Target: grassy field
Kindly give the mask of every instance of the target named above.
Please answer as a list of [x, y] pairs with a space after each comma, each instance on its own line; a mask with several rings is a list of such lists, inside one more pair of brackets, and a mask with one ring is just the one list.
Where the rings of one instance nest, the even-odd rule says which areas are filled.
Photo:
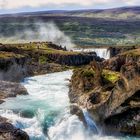
[[[120, 18], [113, 19], [109, 18], [104, 18], [102, 15], [102, 18], [97, 18], [94, 16], [90, 17], [83, 14], [81, 15], [83, 16], [78, 16], [76, 11], [75, 15], [70, 13], [68, 14], [59, 15], [55, 16], [55, 14], [53, 15], [35, 13], [37, 14], [29, 14], [13, 16], [0, 16], [0, 42], [4, 42], [9, 37], [10, 37], [14, 36], [17, 32], [22, 33], [25, 29], [26, 31], [31, 30], [36, 31], [39, 25], [43, 23], [54, 22], [59, 28], [62, 31], [72, 39], [74, 43], [78, 46], [111, 46], [136, 45], [140, 44], [140, 20], [136, 19], [138, 18], [140, 14], [137, 14], [137, 18], [125, 18], [124, 19]], [[126, 16], [122, 13], [119, 13], [119, 15]], [[99, 14], [104, 14], [103, 11]], [[109, 16], [110, 12], [109, 14], [105, 14]]]

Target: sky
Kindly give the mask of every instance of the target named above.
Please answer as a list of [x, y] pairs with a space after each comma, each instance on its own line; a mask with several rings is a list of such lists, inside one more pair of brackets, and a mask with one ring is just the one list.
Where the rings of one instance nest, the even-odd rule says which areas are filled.
[[13, 13], [25, 12], [40, 11], [57, 10], [70, 10], [87, 9], [104, 9], [117, 7], [132, 6], [140, 6], [140, 0], [0, 0], [0, 14]]

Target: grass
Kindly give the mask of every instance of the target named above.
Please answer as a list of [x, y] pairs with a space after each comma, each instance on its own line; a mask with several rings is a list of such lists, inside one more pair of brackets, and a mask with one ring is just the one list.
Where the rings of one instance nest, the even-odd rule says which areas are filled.
[[[0, 38], [0, 42], [4, 42], [9, 40], [8, 37], [13, 37], [17, 32], [21, 33], [25, 30], [31, 29], [35, 30], [36, 28], [35, 23], [39, 23], [40, 22], [40, 18], [42, 19], [41, 21], [45, 23], [49, 22], [50, 21], [54, 21], [59, 28], [67, 35], [70, 36], [74, 43], [78, 46], [93, 46], [116, 45], [120, 46], [121, 45], [135, 45], [140, 44], [140, 29], [139, 31], [140, 24], [140, 20], [136, 21], [132, 19], [130, 21], [126, 20], [114, 20], [98, 19], [82, 17], [53, 17], [49, 16], [41, 17], [34, 17], [28, 16], [30, 17], [19, 18], [21, 17], [15, 18], [14, 17], [8, 18], [2, 18], [0, 21], [0, 33], [3, 38]], [[126, 17], [126, 15], [122, 15], [122, 18]], [[112, 16], [115, 18], [117, 17]]]
[[34, 42], [30, 43], [24, 43], [20, 44], [22, 43], [18, 44], [10, 44], [11, 47], [14, 47], [25, 50], [25, 51], [29, 51], [40, 52], [44, 54], [54, 54], [69, 55], [74, 55], [75, 54], [76, 55], [80, 53], [70, 51], [66, 51], [54, 49], [49, 47], [47, 42], [35, 43], [36, 42], [32, 43]]
[[119, 55], [133, 56], [140, 56], [140, 49], [135, 49], [133, 50], [127, 51]]

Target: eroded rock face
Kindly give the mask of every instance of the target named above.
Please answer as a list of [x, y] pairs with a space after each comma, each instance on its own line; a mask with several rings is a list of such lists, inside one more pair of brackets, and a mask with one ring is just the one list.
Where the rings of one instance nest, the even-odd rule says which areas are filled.
[[[126, 53], [128, 54], [118, 56], [109, 60], [103, 62], [102, 65], [99, 65], [100, 68], [96, 67], [92, 65], [84, 67], [78, 70], [75, 70], [71, 81], [69, 96], [72, 103], [76, 103], [80, 106], [87, 109], [90, 114], [97, 123], [100, 123], [105, 126], [105, 129], [109, 129], [113, 131], [117, 131], [131, 134], [140, 135], [139, 131], [140, 123], [140, 91], [140, 66], [139, 55], [130, 55], [130, 53]], [[101, 69], [101, 68], [109, 69], [107, 70]], [[101, 72], [99, 72], [99, 68]], [[140, 52], [139, 48], [138, 51]]]
[[0, 58], [0, 80], [13, 81], [13, 82], [18, 81], [18, 82], [20, 81], [27, 76], [28, 71], [26, 63], [28, 60], [28, 58], [24, 57], [16, 58], [12, 57], [14, 58]]

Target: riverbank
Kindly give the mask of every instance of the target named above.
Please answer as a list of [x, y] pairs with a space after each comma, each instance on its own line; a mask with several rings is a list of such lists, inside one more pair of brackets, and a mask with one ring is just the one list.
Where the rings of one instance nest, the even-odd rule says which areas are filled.
[[82, 108], [86, 108], [91, 115], [92, 119], [96, 121], [98, 125], [101, 125], [105, 132], [110, 134], [115, 133], [122, 133], [134, 135], [140, 135], [140, 108], [139, 104], [140, 100], [139, 96], [140, 86], [140, 62], [139, 64], [140, 56], [140, 49], [133, 49], [135, 50], [127, 51], [117, 55], [117, 56], [105, 61], [101, 63], [93, 62], [89, 65], [81, 68], [74, 71], [71, 81], [70, 90], [69, 95], [71, 103], [75, 103]]

